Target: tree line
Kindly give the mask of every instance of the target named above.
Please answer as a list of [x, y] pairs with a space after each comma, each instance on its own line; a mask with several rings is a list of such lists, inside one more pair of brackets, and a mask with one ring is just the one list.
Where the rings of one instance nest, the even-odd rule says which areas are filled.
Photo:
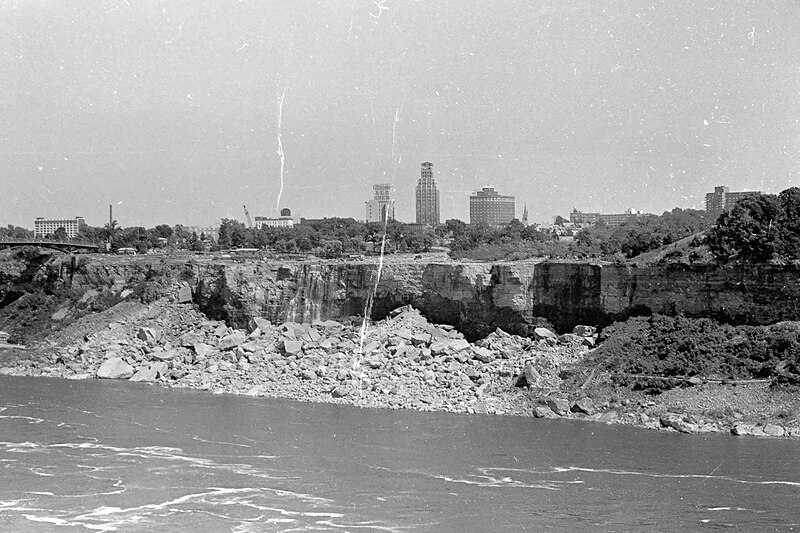
[[436, 236], [433, 229], [390, 220], [385, 223], [363, 223], [350, 218], [326, 218], [288, 227], [271, 227], [251, 228], [234, 219], [223, 219], [219, 229], [218, 245], [224, 249], [243, 248], [268, 249], [281, 253], [313, 253], [321, 257], [333, 258], [348, 254], [355, 254], [379, 252], [382, 246], [386, 252], [401, 252], [420, 253], [428, 251], [435, 244]]
[[[481, 260], [519, 260], [534, 257], [547, 257], [551, 258], [623, 260], [664, 246], [707, 229], [708, 225], [704, 211], [676, 208], [659, 216], [649, 215], [635, 217], [620, 226], [609, 226], [601, 222], [589, 227], [569, 230], [565, 219], [559, 217], [552, 228], [542, 228], [535, 225], [525, 226], [516, 219], [503, 228], [492, 228], [485, 224], [467, 225], [457, 220], [448, 220], [444, 227], [452, 238], [451, 253], [454, 257]], [[559, 238], [565, 234], [572, 239]]]
[[777, 194], [762, 194], [740, 199], [731, 210], [720, 215], [715, 226], [708, 231], [705, 240], [706, 245], [716, 261], [722, 263], [735, 261], [759, 263], [774, 261], [781, 262], [793, 262], [800, 261], [800, 188], [792, 187]]
[[[563, 259], [598, 259], [622, 261], [663, 247], [693, 235], [692, 254], [698, 258], [704, 255], [695, 250], [703, 249], [716, 262], [772, 262], [800, 261], [800, 188], [792, 187], [777, 194], [760, 194], [741, 199], [731, 210], [724, 212], [715, 220], [708, 220], [705, 211], [675, 208], [660, 215], [638, 216], [619, 226], [609, 226], [602, 223], [569, 231], [567, 221], [559, 216], [554, 227], [525, 226], [516, 218], [504, 227], [498, 228], [451, 219], [435, 229], [391, 220], [386, 223], [363, 223], [350, 218], [325, 218], [285, 228], [253, 228], [233, 219], [222, 219], [217, 236], [199, 234], [181, 225], [160, 224], [152, 228], [136, 227], [120, 228], [115, 220], [102, 227], [82, 226], [76, 241], [98, 244], [110, 243], [112, 251], [130, 247], [141, 253], [154, 249], [204, 251], [216, 251], [222, 249], [252, 248], [284, 253], [309, 253], [328, 258], [379, 251], [421, 253], [438, 244], [449, 247], [453, 258], [481, 260], [519, 260], [535, 257]], [[0, 239], [32, 239], [33, 231], [10, 225], [0, 228]], [[49, 239], [66, 241], [66, 231], [60, 227]], [[571, 233], [571, 239], [563, 239], [558, 236]]]

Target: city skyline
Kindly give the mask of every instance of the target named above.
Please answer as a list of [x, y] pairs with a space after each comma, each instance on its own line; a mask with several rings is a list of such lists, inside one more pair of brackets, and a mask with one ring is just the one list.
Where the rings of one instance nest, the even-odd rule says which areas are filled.
[[[587, 4], [570, 0], [554, 5], [545, 1], [405, 3], [333, 2], [309, 6], [288, 2], [263, 3], [178, 0], [163, 6], [155, 0], [92, 4], [43, 0], [0, 4], [0, 16], [6, 25], [0, 44], [0, 60], [7, 82], [0, 87], [0, 113], [5, 129], [0, 137], [1, 210], [7, 223], [28, 227], [35, 216], [60, 217], [85, 216], [90, 224], [103, 224], [107, 204], [114, 204], [116, 217], [125, 226], [166, 223], [209, 226], [224, 218], [241, 218], [241, 203], [266, 216], [275, 216], [278, 200], [299, 215], [316, 218], [363, 213], [364, 192], [374, 183], [392, 183], [396, 198], [414, 198], [418, 161], [434, 161], [441, 197], [441, 218], [468, 220], [468, 196], [488, 181], [527, 204], [531, 222], [548, 222], [579, 204], [585, 211], [618, 212], [630, 206], [657, 214], [677, 206], [704, 209], [705, 194], [721, 183], [736, 191], [779, 191], [798, 183], [800, 147], [800, 84], [792, 58], [800, 47], [800, 6], [787, 0], [759, 6], [744, 0], [682, 3], [678, 10], [668, 2], [629, 7], [607, 0]], [[397, 220], [415, 220], [413, 202], [397, 202]]]

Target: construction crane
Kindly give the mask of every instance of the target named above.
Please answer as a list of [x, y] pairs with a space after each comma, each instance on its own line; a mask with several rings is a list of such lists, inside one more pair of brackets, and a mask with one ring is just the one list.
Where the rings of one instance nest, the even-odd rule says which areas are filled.
[[248, 225], [248, 226], [251, 230], [253, 227], [252, 221], [249, 213], [245, 205], [243, 205], [243, 207], [246, 218]]

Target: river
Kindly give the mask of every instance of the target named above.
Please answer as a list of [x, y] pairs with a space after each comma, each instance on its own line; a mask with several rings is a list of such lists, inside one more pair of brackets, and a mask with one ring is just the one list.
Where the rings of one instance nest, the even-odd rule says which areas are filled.
[[687, 435], [572, 421], [493, 416], [364, 409], [354, 407], [213, 394], [113, 381], [78, 381], [0, 376], [0, 531], [227, 531], [240, 533], [275, 531], [718, 531], [800, 531], [800, 444], [795, 440], [740, 438], [724, 435]]

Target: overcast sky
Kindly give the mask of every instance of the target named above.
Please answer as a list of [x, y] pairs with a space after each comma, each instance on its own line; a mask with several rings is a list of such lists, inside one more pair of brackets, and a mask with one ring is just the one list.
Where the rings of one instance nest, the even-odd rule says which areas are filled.
[[[441, 192], [441, 217], [468, 220], [468, 194], [487, 184], [516, 197], [518, 217], [526, 201], [533, 221], [548, 222], [573, 210], [619, 212], [629, 207], [659, 213], [677, 206], [703, 208], [704, 194], [723, 183], [732, 189], [777, 192], [800, 182], [800, 2], [793, 0], [583, 1], [389, 0], [0, 0], [0, 223], [33, 227], [33, 217], [84, 216], [92, 226], [105, 224], [110, 203], [121, 226], [168, 224], [213, 225], [225, 216], [244, 220], [243, 203], [253, 215], [275, 216], [277, 202], [304, 217], [345, 216], [363, 219], [373, 183], [393, 182], [398, 220], [414, 220], [414, 190], [421, 162], [431, 160]], [[284, 157], [284, 182], [282, 194], [279, 134]]]

